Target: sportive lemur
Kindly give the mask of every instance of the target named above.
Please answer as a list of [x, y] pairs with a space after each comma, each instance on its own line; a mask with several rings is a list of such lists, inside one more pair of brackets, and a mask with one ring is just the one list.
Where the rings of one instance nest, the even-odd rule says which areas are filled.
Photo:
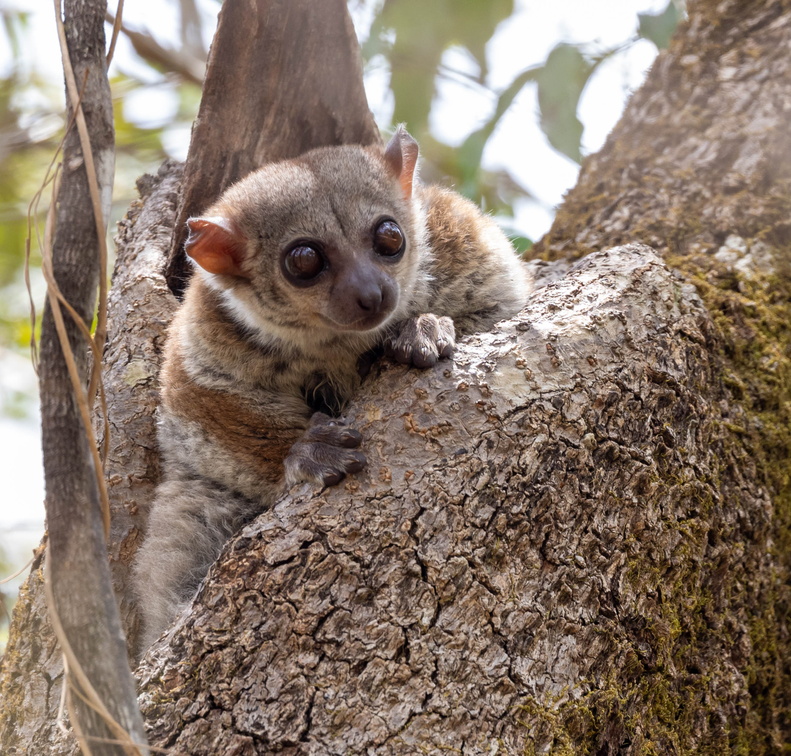
[[169, 331], [162, 370], [159, 438], [164, 474], [151, 511], [147, 534], [134, 567], [137, 594], [144, 625], [141, 649], [146, 650], [190, 600], [227, 538], [298, 480], [330, 485], [365, 467], [361, 435], [336, 417], [361, 384], [360, 360], [380, 346], [400, 362], [426, 368], [453, 354], [456, 335], [484, 330], [521, 310], [531, 289], [527, 272], [503, 232], [473, 204], [450, 190], [421, 184], [416, 180], [417, 142], [400, 127], [386, 147], [347, 146], [318, 148], [294, 159], [267, 165], [229, 188], [203, 216], [190, 219], [186, 251], [197, 267]]

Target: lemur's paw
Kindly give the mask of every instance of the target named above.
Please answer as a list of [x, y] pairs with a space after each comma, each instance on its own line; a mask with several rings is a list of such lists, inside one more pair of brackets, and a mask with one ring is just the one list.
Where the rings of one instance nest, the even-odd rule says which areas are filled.
[[432, 367], [439, 359], [452, 357], [455, 347], [455, 328], [451, 318], [444, 316], [440, 317], [429, 313], [410, 318], [402, 323], [400, 333], [387, 340], [386, 353], [400, 363], [413, 365], [420, 368]]
[[287, 484], [291, 485], [300, 481], [315, 482], [326, 486], [338, 484], [348, 473], [359, 472], [367, 463], [364, 453], [356, 450], [362, 442], [362, 435], [356, 430], [348, 427], [341, 421], [317, 411], [310, 419], [308, 427], [301, 438], [292, 447], [284, 462]]

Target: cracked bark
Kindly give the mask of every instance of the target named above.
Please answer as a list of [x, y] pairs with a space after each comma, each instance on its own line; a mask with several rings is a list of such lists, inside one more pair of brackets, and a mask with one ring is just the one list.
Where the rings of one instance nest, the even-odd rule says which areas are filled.
[[[562, 279], [537, 291], [522, 316], [463, 343], [452, 363], [420, 373], [384, 362], [350, 409], [349, 419], [365, 436], [369, 467], [342, 486], [317, 492], [301, 487], [238, 534], [212, 572], [192, 609], [154, 649], [141, 667], [142, 705], [155, 743], [185, 753], [396, 754], [455, 749], [463, 753], [520, 753], [553, 745], [571, 724], [550, 728], [547, 715], [573, 718], [603, 706], [609, 687], [631, 696], [630, 705], [645, 718], [629, 736], [636, 741], [662, 722], [646, 705], [652, 686], [667, 685], [664, 694], [684, 704], [698, 743], [724, 737], [704, 700], [719, 690], [718, 714], [734, 722], [747, 694], [738, 664], [723, 651], [717, 633], [682, 643], [672, 621], [688, 626], [680, 605], [692, 614], [714, 578], [702, 567], [724, 531], [744, 544], [744, 554], [728, 560], [729, 582], [769, 572], [770, 497], [759, 484], [744, 479], [746, 453], [726, 451], [714, 330], [699, 296], [645, 246], [631, 245], [593, 254]], [[722, 597], [706, 609], [710, 621], [723, 621], [734, 605]], [[732, 454], [740, 474], [721, 473], [723, 457]], [[612, 723], [611, 741], [623, 742], [626, 724]], [[745, 512], [738, 515], [724, 504], [737, 494]], [[685, 667], [669, 675], [665, 667], [683, 660]]]
[[[243, 530], [227, 547], [189, 610], [140, 667], [141, 701], [153, 744], [184, 754], [404, 754], [421, 752], [597, 754], [778, 753], [791, 741], [788, 600], [791, 337], [791, 287], [789, 283], [789, 161], [786, 102], [791, 101], [791, 16], [787, 2], [690, 3], [690, 21], [657, 64], [600, 155], [589, 159], [541, 249], [548, 259], [589, 254], [572, 268], [564, 261], [534, 263], [544, 282], [520, 317], [462, 344], [454, 361], [423, 372], [380, 362], [348, 413], [364, 435], [369, 467], [340, 486], [320, 492], [302, 486]], [[51, 714], [40, 699], [57, 670], [46, 668], [46, 631], [38, 628], [34, 571], [14, 623], [32, 630], [16, 636], [3, 669], [0, 739], [4, 753], [68, 753], [67, 746], [50, 746]], [[177, 208], [162, 200], [173, 172], [148, 183], [144, 207], [133, 210], [119, 252], [117, 317], [133, 317], [122, 292], [139, 284], [151, 293], [147, 344], [168, 314], [155, 315], [157, 296], [171, 309], [155, 259], [165, 257]], [[156, 472], [146, 429], [135, 431], [145, 464], [130, 459], [117, 475], [144, 486], [129, 513], [139, 528]], [[129, 382], [135, 410], [150, 429], [156, 353], [151, 351], [139, 380]], [[646, 240], [662, 254], [629, 243]]]

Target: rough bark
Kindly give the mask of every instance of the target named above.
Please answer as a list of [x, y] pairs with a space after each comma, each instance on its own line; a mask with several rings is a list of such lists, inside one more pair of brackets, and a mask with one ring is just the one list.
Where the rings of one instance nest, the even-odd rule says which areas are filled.
[[155, 425], [158, 400], [157, 378], [164, 340], [164, 331], [178, 304], [162, 276], [162, 267], [170, 246], [183, 168], [179, 163], [166, 163], [156, 177], [146, 175], [137, 182], [141, 198], [119, 224], [116, 242], [118, 252], [108, 306], [108, 345], [105, 351], [103, 377], [111, 421], [110, 447], [105, 467], [112, 507], [112, 519], [109, 552], [115, 590], [120, 601], [121, 615], [130, 649], [134, 649], [139, 629], [139, 620], [129, 588], [130, 566], [142, 538], [149, 506], [160, 475]]
[[[452, 364], [417, 373], [385, 363], [356, 400], [348, 418], [365, 436], [369, 467], [345, 485], [318, 492], [300, 488], [240, 533], [216, 565], [191, 611], [141, 666], [142, 703], [154, 743], [182, 753], [396, 754], [452, 750], [465, 754], [542, 752], [565, 745], [580, 753], [627, 745], [626, 752], [672, 753], [676, 742], [687, 752], [730, 747], [730, 738], [746, 726], [750, 693], [743, 671], [751, 655], [746, 623], [767, 596], [770, 497], [750, 476], [751, 461], [742, 446], [730, 447], [710, 323], [693, 287], [683, 283], [646, 247], [631, 245], [592, 255], [564, 278], [536, 293], [522, 316], [488, 334], [464, 341]], [[734, 593], [749, 581], [752, 594], [736, 601]]]
[[[771, 497], [769, 545], [773, 561], [762, 580], [766, 590], [743, 622], [730, 620], [728, 632], [751, 650], [741, 671], [749, 685], [744, 753], [779, 753], [791, 743], [791, 657], [789, 621], [791, 614], [791, 285], [791, 159], [787, 104], [791, 95], [791, 61], [785, 53], [791, 43], [791, 3], [774, 0], [714, 2], [705, 0], [690, 5], [689, 23], [657, 61], [645, 85], [633, 96], [625, 115], [600, 152], [585, 161], [577, 186], [569, 193], [539, 251], [548, 259], [578, 257], [596, 249], [636, 238], [651, 244], [695, 283], [718, 329], [724, 398], [733, 414], [725, 419], [733, 446], [743, 445], [755, 466], [740, 473], [764, 484]], [[756, 591], [752, 580], [735, 587], [735, 597]], [[741, 547], [721, 538], [725, 553]], [[741, 511], [741, 496], [730, 504]], [[738, 600], [731, 616], [739, 617]]]
[[[575, 256], [636, 239], [651, 242], [666, 260], [633, 246], [592, 254], [566, 276], [537, 292], [521, 318], [463, 344], [455, 361], [424, 373], [381, 363], [348, 414], [365, 436], [369, 468], [340, 487], [319, 492], [299, 488], [237, 536], [209, 576], [194, 606], [141, 666], [142, 701], [153, 741], [183, 754], [432, 753], [674, 754], [781, 753], [791, 741], [788, 606], [791, 293], [789, 284], [787, 102], [791, 100], [791, 15], [785, 2], [690, 3], [690, 23], [659, 61], [602, 154], [589, 160], [543, 249], [547, 257]], [[52, 727], [40, 699], [55, 672], [45, 646], [17, 632], [3, 671], [1, 696], [27, 685], [27, 709], [2, 709], [0, 745], [4, 753], [24, 753], [27, 741], [14, 731], [13, 715], [23, 720], [25, 735]], [[125, 234], [130, 244], [145, 237], [148, 222], [166, 239], [175, 211], [171, 202], [158, 217], [155, 188]], [[37, 630], [35, 571], [13, 624]], [[153, 251], [127, 269], [160, 291], [165, 282], [135, 266], [151, 263]], [[536, 268], [550, 280], [565, 268], [561, 262]], [[151, 395], [149, 361], [136, 388]], [[665, 264], [680, 268], [694, 290]]]

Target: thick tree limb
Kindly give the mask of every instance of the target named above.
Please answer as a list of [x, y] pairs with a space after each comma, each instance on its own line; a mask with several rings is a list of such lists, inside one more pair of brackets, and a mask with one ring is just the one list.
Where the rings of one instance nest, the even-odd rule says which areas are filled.
[[[465, 340], [452, 363], [421, 373], [384, 363], [348, 413], [365, 438], [369, 467], [344, 485], [315, 494], [300, 488], [240, 533], [214, 568], [194, 607], [142, 665], [143, 708], [156, 743], [187, 753], [395, 754], [454, 749], [469, 754], [543, 752], [593, 719], [604, 726], [578, 743], [577, 754], [621, 740], [628, 723], [633, 745], [650, 742], [670, 753], [676, 727], [690, 728], [686, 747], [728, 740], [722, 723], [743, 721], [748, 686], [730, 634], [712, 633], [707, 624], [742, 625], [735, 637], [748, 637], [747, 619], [767, 589], [770, 507], [767, 491], [743, 475], [751, 464], [744, 449], [728, 441], [710, 322], [694, 289], [673, 275], [649, 248], [633, 245], [590, 256], [565, 278], [536, 292], [523, 315], [492, 333]], [[671, 700], [680, 722], [669, 723], [651, 704], [654, 689]], [[755, 592], [736, 603], [732, 591], [749, 580]], [[716, 694], [718, 720], [704, 703]], [[552, 728], [537, 711], [557, 719]]]
[[538, 251], [554, 257], [576, 257], [604, 246], [640, 239], [666, 253], [688, 257], [707, 272], [712, 266], [710, 256], [733, 234], [774, 244], [788, 244], [789, 215], [779, 209], [787, 201], [791, 171], [786, 111], [783, 104], [791, 86], [791, 65], [783, 50], [791, 38], [791, 20], [788, 3], [777, 0], [749, 2], [699, 0], [691, 5], [687, 28], [675, 37], [670, 49], [659, 54], [648, 81], [631, 99], [626, 115], [612, 132], [602, 150], [585, 161], [576, 187], [568, 194], [550, 232], [539, 244]]
[[322, 0], [321, 4], [304, 0], [255, 0], [248, 3], [228, 3], [223, 6], [210, 54], [199, 112], [193, 130], [173, 244], [167, 270], [168, 283], [175, 293], [181, 293], [190, 272], [181, 247], [186, 237], [186, 219], [201, 213], [231, 184], [267, 162], [290, 158], [319, 146], [341, 144], [373, 144], [381, 139], [364, 96], [360, 53], [345, 0]]

